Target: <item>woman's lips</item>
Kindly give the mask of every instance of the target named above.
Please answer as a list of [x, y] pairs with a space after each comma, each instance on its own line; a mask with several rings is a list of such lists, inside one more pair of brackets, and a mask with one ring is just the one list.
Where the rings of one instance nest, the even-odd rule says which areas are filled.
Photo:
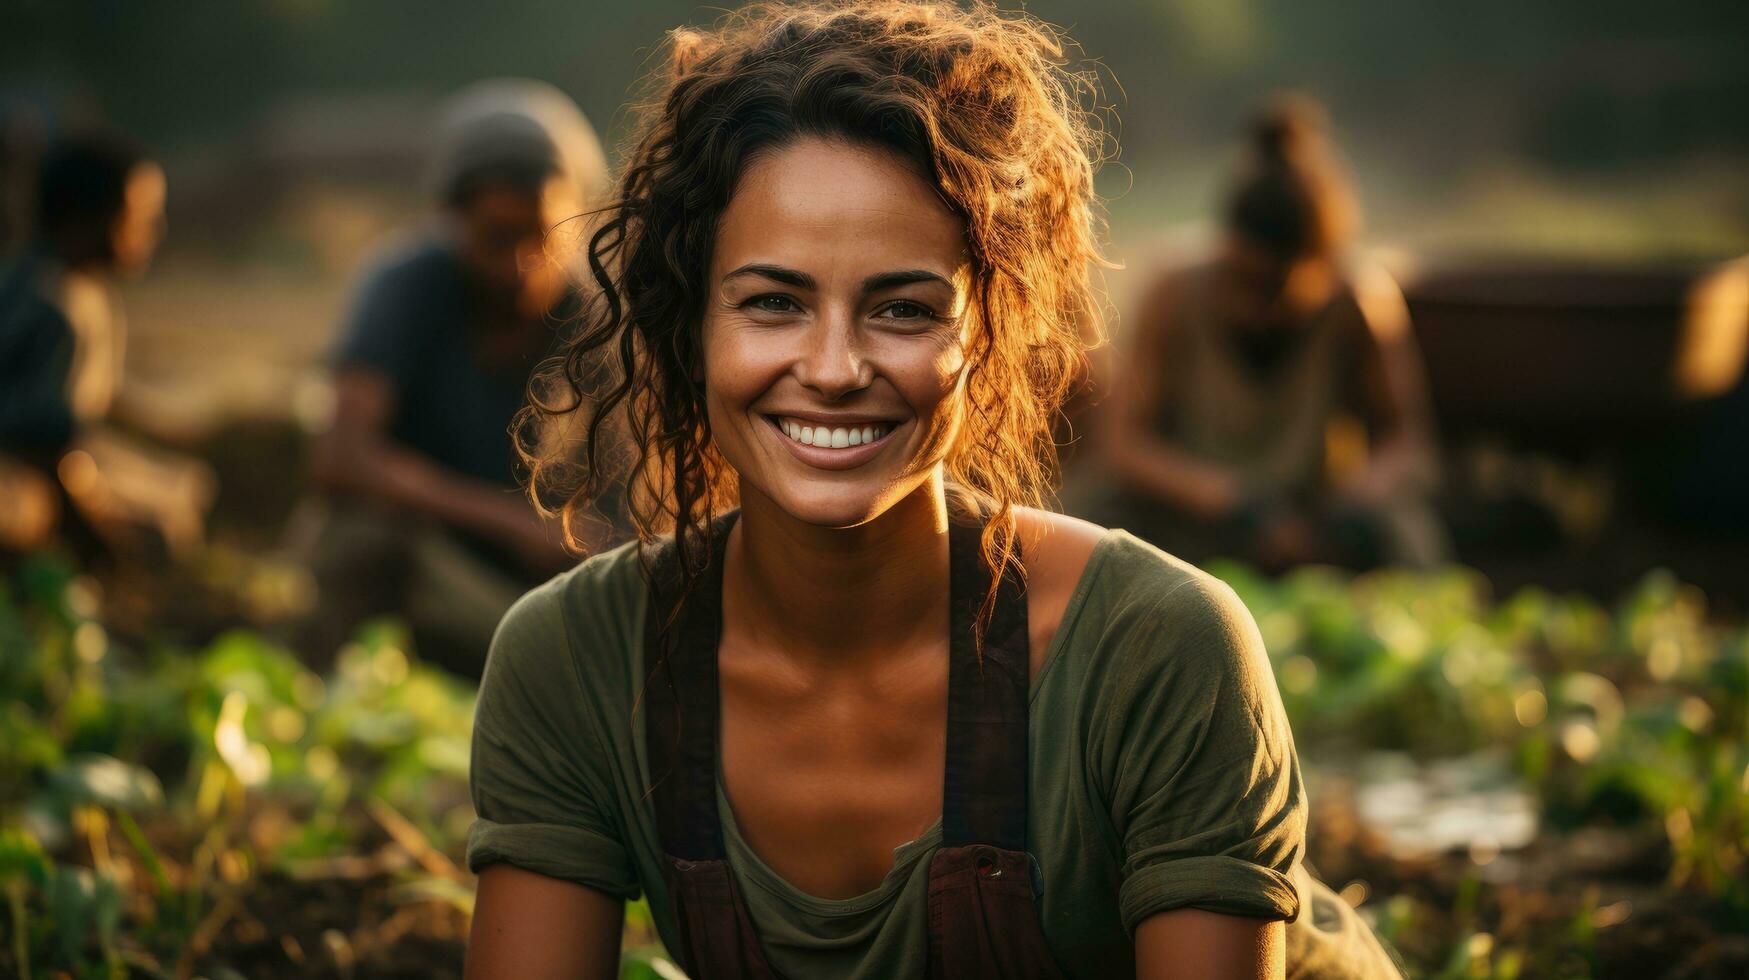
[[899, 424], [891, 421], [858, 420], [841, 424], [833, 424], [796, 417], [766, 415], [765, 419], [772, 426], [777, 436], [800, 461], [819, 469], [848, 469], [860, 465], [879, 453]]

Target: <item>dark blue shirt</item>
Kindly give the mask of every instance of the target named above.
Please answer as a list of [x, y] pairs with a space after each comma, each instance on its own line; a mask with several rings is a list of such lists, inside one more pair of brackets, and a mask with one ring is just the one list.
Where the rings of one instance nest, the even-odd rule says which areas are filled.
[[525, 355], [494, 365], [476, 351], [485, 302], [449, 245], [428, 236], [385, 257], [367, 274], [357, 296], [335, 357], [339, 367], [364, 367], [385, 375], [395, 389], [396, 400], [388, 434], [393, 441], [424, 454], [450, 470], [500, 485], [513, 485], [516, 460], [509, 427], [524, 398], [528, 378], [551, 343], [553, 332], [543, 326], [531, 328]]
[[61, 452], [73, 435], [74, 419], [67, 389], [75, 345], [72, 329], [60, 308], [40, 290], [44, 258], [33, 251], [0, 271], [0, 450], [47, 461]]

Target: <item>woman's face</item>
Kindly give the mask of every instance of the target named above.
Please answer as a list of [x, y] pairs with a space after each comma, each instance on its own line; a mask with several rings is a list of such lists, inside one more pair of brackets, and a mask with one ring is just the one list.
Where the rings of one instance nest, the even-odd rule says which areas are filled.
[[739, 475], [743, 502], [762, 497], [796, 519], [819, 526], [848, 527], [872, 520], [929, 479], [944, 458], [958, 427], [962, 397], [963, 341], [970, 279], [964, 226], [929, 181], [892, 152], [812, 137], [757, 156], [746, 168], [718, 227], [703, 318], [704, 384], [713, 441]]
[[1334, 295], [1337, 280], [1335, 267], [1326, 257], [1316, 255], [1287, 260], [1275, 256], [1261, 246], [1234, 235], [1227, 240], [1223, 253], [1220, 302], [1226, 319], [1239, 327], [1262, 330], [1291, 328], [1323, 309]]

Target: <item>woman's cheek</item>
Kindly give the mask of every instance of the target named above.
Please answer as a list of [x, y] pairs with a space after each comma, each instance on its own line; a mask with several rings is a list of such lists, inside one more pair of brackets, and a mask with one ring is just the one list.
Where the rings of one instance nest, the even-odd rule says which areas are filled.
[[961, 426], [963, 411], [963, 379], [967, 358], [956, 332], [943, 331], [904, 338], [883, 353], [900, 355], [886, 358], [876, 365], [892, 381], [917, 417], [920, 438], [912, 466], [925, 469], [945, 458]]
[[920, 411], [926, 406], [917, 403], [916, 395], [932, 401], [947, 397], [959, 384], [966, 361], [966, 354], [959, 330], [944, 328], [927, 333], [891, 339], [880, 351], [876, 367], [885, 369], [889, 377], [900, 379], [903, 392]]
[[707, 319], [704, 334], [704, 368], [711, 387], [724, 402], [748, 404], [765, 390], [785, 368], [784, 351], [780, 342], [767, 331], [763, 334], [735, 316]]

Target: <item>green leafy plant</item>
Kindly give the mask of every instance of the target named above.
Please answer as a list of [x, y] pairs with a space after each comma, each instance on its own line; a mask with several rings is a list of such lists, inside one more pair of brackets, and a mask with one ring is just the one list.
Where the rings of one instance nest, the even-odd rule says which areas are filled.
[[[362, 970], [367, 958], [410, 956], [399, 937], [429, 927], [439, 962], [455, 966], [472, 902], [472, 880], [458, 862], [472, 814], [466, 787], [473, 689], [419, 662], [403, 629], [391, 621], [368, 624], [322, 676], [261, 634], [234, 629], [193, 650], [157, 643], [136, 650], [114, 641], [98, 618], [97, 586], [64, 563], [31, 561], [0, 586], [0, 886], [6, 897], [0, 972], [9, 975], [304, 975]], [[1663, 573], [1652, 574], [1614, 606], [1529, 588], [1499, 600], [1474, 572], [1343, 574], [1311, 567], [1272, 581], [1230, 564], [1213, 568], [1246, 600], [1266, 641], [1300, 747], [1310, 757], [1358, 748], [1398, 750], [1423, 761], [1496, 754], [1536, 797], [1543, 826], [1560, 831], [1607, 825], [1658, 839], [1664, 889], [1706, 900], [1715, 928], [1749, 933], [1749, 630], [1710, 622], [1702, 596]], [[1582, 973], [1598, 963], [1598, 941], [1624, 913], [1618, 905], [1582, 895], [1564, 924], [1532, 939], [1500, 932], [1496, 889], [1467, 870], [1452, 883], [1413, 888], [1369, 908], [1381, 935], [1397, 941], [1426, 975], [1501, 978]], [[646, 905], [627, 905], [622, 977], [675, 978]], [[339, 895], [356, 904], [330, 922], [322, 916]], [[262, 904], [302, 894], [309, 904], [287, 909]]]

